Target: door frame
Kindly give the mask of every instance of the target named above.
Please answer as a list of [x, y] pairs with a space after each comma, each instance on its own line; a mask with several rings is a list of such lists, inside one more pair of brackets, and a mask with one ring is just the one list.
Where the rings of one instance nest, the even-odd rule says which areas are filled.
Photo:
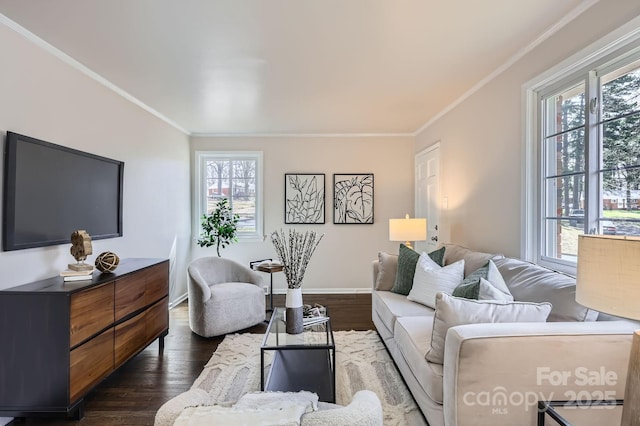
[[[425, 155], [433, 151], [438, 150], [438, 182], [437, 187], [438, 193], [438, 197], [441, 198], [441, 185], [440, 181], [441, 169], [441, 163], [440, 159], [441, 153], [440, 149], [442, 141], [438, 140], [436, 142], [421, 150], [414, 155], [414, 217], [417, 217], [418, 211], [419, 190], [417, 170], [418, 157]], [[436, 207], [438, 210], [438, 221], [441, 222], [441, 218], [442, 210], [439, 198], [436, 202]], [[440, 237], [440, 233], [441, 227], [438, 222], [437, 237], [438, 235], [438, 240], [437, 245], [441, 244]]]

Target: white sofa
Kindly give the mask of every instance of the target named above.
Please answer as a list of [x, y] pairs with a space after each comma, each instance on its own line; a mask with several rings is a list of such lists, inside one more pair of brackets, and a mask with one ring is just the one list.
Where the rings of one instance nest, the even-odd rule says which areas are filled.
[[[429, 351], [435, 309], [407, 300], [406, 296], [389, 291], [395, 278], [394, 256], [382, 253], [379, 260], [373, 263], [372, 320], [430, 426], [499, 425], [537, 425], [537, 400], [595, 400], [605, 398], [623, 399], [632, 333], [638, 326], [636, 322], [616, 320], [585, 308], [575, 302], [575, 279], [520, 260], [476, 252], [454, 245], [445, 245], [444, 265], [448, 265], [465, 258], [465, 276], [492, 258], [516, 301], [538, 302], [547, 301], [554, 305], [547, 322], [529, 323], [481, 323], [456, 326], [449, 329], [446, 335], [443, 365], [427, 361], [425, 355]], [[563, 410], [563, 415], [581, 425], [619, 424], [621, 409], [581, 409]]]

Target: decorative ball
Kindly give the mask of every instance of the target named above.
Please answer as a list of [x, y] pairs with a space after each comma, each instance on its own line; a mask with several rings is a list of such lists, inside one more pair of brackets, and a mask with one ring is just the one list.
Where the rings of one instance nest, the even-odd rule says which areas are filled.
[[117, 267], [119, 263], [119, 257], [114, 253], [106, 251], [108, 252], [104, 252], [97, 256], [95, 263], [96, 268], [101, 272], [105, 273], [114, 271]]

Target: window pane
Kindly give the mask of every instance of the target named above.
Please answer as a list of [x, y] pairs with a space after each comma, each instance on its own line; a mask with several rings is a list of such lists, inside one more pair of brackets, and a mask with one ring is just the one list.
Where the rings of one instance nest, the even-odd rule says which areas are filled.
[[640, 64], [636, 62], [606, 75], [602, 76], [602, 103], [603, 117], [605, 120], [629, 113], [640, 109]]
[[605, 123], [603, 131], [603, 168], [607, 169], [622, 168], [634, 165], [640, 165], [640, 113]]
[[257, 231], [256, 218], [256, 181], [255, 177], [256, 169], [256, 160], [234, 160], [233, 165], [232, 194], [232, 201], [233, 211], [241, 217], [238, 223], [238, 233], [254, 233]]
[[566, 177], [546, 179], [546, 217], [566, 217], [571, 218], [571, 225], [576, 226], [583, 227], [584, 211], [584, 174], [580, 174]]
[[222, 198], [227, 198], [234, 214], [239, 215], [238, 230], [238, 236], [249, 236], [258, 232], [257, 213], [257, 202], [258, 196], [256, 192], [256, 174], [258, 161], [254, 158], [248, 159], [231, 156], [206, 159], [204, 163], [205, 170], [206, 212], [210, 215], [215, 209]]
[[543, 254], [548, 257], [571, 261], [575, 261], [577, 257], [577, 249], [578, 235], [584, 233], [583, 230], [571, 225], [569, 220], [560, 220], [550, 219], [545, 221], [545, 245], [543, 250]]
[[580, 128], [575, 130], [557, 135], [546, 139], [546, 176], [556, 176], [568, 173], [584, 171], [585, 158], [584, 151], [584, 128]]
[[207, 202], [207, 214], [211, 213], [217, 204], [217, 200], [223, 197], [227, 197], [229, 193], [229, 185], [228, 181], [229, 175], [229, 162], [225, 160], [219, 160], [215, 161], [207, 161], [205, 165], [206, 169], [206, 180]]
[[558, 134], [585, 124], [585, 104], [584, 83], [574, 87], [552, 97], [546, 99], [545, 104], [546, 115], [545, 132], [546, 137], [551, 135]]
[[[614, 221], [600, 220], [600, 233], [608, 235], [621, 235], [640, 236], [640, 222], [620, 221]], [[639, 215], [634, 218], [639, 218]], [[605, 215], [606, 218], [606, 212]]]

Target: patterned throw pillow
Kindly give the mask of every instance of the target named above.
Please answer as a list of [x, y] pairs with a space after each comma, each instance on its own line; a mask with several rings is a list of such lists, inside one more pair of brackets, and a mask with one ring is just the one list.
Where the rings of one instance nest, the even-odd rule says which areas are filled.
[[[508, 288], [497, 267], [492, 260], [488, 260], [485, 265], [479, 268], [467, 276], [454, 290], [452, 295], [456, 297], [461, 297], [469, 299], [482, 300], [514, 300]], [[494, 290], [498, 291], [503, 294], [498, 296]], [[487, 287], [487, 283], [495, 288], [493, 289]]]
[[[412, 287], [417, 263], [420, 256], [417, 252], [412, 249], [407, 247], [403, 244], [400, 244], [396, 277], [395, 283], [393, 287], [390, 291], [399, 294], [408, 295]], [[429, 257], [440, 266], [443, 266], [445, 248], [443, 247], [428, 254]]]
[[420, 258], [416, 267], [413, 285], [407, 299], [427, 306], [435, 309], [435, 304], [436, 294], [439, 292], [450, 294], [462, 280], [464, 275], [464, 259], [443, 267], [438, 266], [435, 262], [431, 260], [427, 254], [423, 253]]
[[408, 295], [413, 284], [413, 280], [417, 263], [419, 258], [419, 254], [413, 250], [407, 247], [403, 244], [400, 244], [398, 260], [398, 266], [395, 283], [391, 291], [398, 294]]

